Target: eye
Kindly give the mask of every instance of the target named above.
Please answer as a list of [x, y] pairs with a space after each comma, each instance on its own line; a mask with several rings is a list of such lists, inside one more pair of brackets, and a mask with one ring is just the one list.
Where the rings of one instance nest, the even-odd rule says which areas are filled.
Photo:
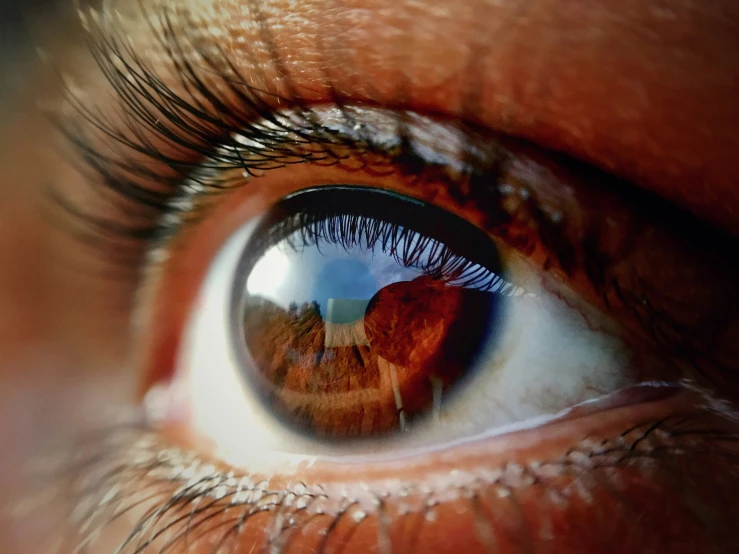
[[[613, 392], [624, 405], [671, 393], [669, 384], [683, 375], [655, 354], [658, 345], [644, 342], [644, 329], [632, 318], [614, 319], [603, 302], [585, 300], [589, 288], [577, 279], [579, 262], [570, 259], [567, 273], [551, 271], [578, 245], [565, 242], [545, 244], [540, 237], [552, 239], [546, 223], [558, 229], [565, 241], [585, 206], [573, 202], [566, 214], [561, 200], [545, 198], [558, 162], [544, 170], [530, 147], [502, 143], [480, 131], [466, 135], [449, 123], [411, 114], [402, 150], [384, 154], [379, 147], [394, 143], [388, 130], [397, 113], [345, 107], [354, 126], [361, 120], [367, 153], [349, 145], [350, 126], [340, 124], [333, 109], [313, 109], [311, 121], [332, 122], [332, 144], [320, 146], [342, 161], [338, 164], [313, 164], [311, 169], [288, 166], [254, 178], [227, 178], [228, 190], [213, 197], [196, 193], [175, 205], [207, 205], [208, 214], [162, 249], [172, 253], [155, 275], [151, 296], [159, 303], [144, 334], [148, 341], [166, 331], [181, 337], [153, 350], [154, 387], [147, 397], [151, 412], [165, 428], [213, 442], [220, 456], [249, 468], [274, 455], [391, 457], [509, 434], [532, 425], [564, 418], [578, 406], [597, 411], [599, 403], [613, 405]], [[479, 163], [493, 151], [499, 164], [482, 184], [470, 180], [467, 170], [453, 165]], [[469, 198], [493, 189], [497, 205], [488, 204], [485, 220]], [[596, 174], [574, 171], [556, 182], [561, 189]], [[187, 267], [190, 292], [166, 292]], [[453, 191], [462, 182], [473, 188], [457, 197], [439, 195], [439, 190]], [[413, 174], [395, 169], [410, 156], [418, 161]], [[480, 159], [462, 157], [471, 147], [473, 140]], [[181, 325], [172, 323], [171, 313], [182, 311]], [[251, 143], [243, 137], [234, 139], [234, 148]], [[238, 153], [247, 166], [254, 152]], [[163, 372], [161, 359], [172, 360], [171, 369]], [[315, 143], [293, 150], [307, 149], [316, 156]], [[697, 372], [686, 369], [684, 375], [698, 379]], [[531, 210], [544, 218], [532, 223]]]
[[[306, 440], [362, 438], [402, 434], [385, 446], [375, 441], [367, 451], [397, 453], [410, 447], [433, 446], [489, 433], [533, 417], [552, 414], [637, 381], [627, 345], [606, 331], [605, 318], [580, 302], [573, 308], [542, 282], [541, 272], [509, 255], [502, 256], [489, 236], [463, 219], [438, 208], [394, 193], [357, 186], [330, 186], [300, 191], [276, 203], [262, 216], [238, 229], [216, 256], [196, 301], [179, 364], [191, 381], [192, 417], [226, 449], [236, 429], [249, 430], [249, 448], [315, 452], [318, 448]], [[277, 418], [284, 428], [269, 422]], [[340, 441], [332, 449], [341, 453]]]

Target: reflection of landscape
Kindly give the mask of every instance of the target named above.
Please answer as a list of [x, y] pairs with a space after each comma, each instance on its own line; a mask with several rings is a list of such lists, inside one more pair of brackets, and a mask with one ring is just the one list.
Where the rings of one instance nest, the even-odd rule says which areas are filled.
[[363, 317], [348, 323], [327, 323], [321, 316], [321, 306], [316, 302], [292, 304], [286, 309], [260, 296], [247, 296], [244, 320], [245, 340], [260, 375], [268, 382], [268, 399], [297, 423], [323, 435], [352, 436], [375, 434], [398, 429], [413, 415], [439, 408], [442, 396], [468, 368], [487, 337], [493, 311], [493, 294], [445, 285], [424, 275], [414, 280], [394, 283], [383, 288], [371, 300]]

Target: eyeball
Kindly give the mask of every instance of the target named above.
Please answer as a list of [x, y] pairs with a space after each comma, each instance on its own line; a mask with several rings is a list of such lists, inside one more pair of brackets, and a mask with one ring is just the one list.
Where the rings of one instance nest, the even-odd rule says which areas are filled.
[[552, 276], [502, 246], [470, 222], [439, 207], [389, 191], [356, 185], [315, 187], [290, 194], [233, 233], [213, 259], [191, 311], [177, 360], [176, 386], [181, 404], [186, 406], [188, 429], [215, 442], [220, 456], [250, 466], [271, 463], [272, 455], [343, 457], [391, 456], [437, 448], [526, 428], [558, 416], [575, 406], [645, 379], [634, 373], [633, 353], [619, 333], [619, 327]]

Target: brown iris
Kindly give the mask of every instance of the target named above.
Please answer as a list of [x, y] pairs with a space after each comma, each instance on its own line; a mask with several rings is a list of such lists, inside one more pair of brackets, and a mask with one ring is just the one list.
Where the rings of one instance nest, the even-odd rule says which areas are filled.
[[393, 194], [360, 187], [322, 187], [291, 196], [274, 206], [255, 231], [244, 255], [245, 276], [242, 327], [247, 353], [247, 377], [258, 386], [267, 405], [278, 416], [301, 429], [322, 436], [347, 437], [370, 436], [403, 429], [423, 417], [438, 417], [455, 386], [475, 367], [481, 352], [490, 345], [499, 316], [503, 288], [497, 252], [490, 239], [470, 223], [441, 209]]

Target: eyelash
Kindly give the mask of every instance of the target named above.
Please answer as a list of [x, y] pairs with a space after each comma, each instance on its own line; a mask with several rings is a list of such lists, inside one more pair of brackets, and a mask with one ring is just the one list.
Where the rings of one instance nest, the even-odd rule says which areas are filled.
[[457, 253], [442, 242], [395, 223], [355, 213], [338, 213], [310, 211], [301, 211], [271, 227], [259, 243], [254, 260], [270, 247], [285, 240], [287, 246], [297, 252], [315, 246], [320, 250], [321, 246], [336, 245], [347, 251], [357, 247], [373, 253], [378, 246], [382, 252], [390, 256], [402, 267], [418, 269], [424, 274], [449, 284], [484, 291], [493, 291], [503, 294], [515, 293], [516, 289], [498, 274], [502, 270], [493, 270], [477, 263]]

